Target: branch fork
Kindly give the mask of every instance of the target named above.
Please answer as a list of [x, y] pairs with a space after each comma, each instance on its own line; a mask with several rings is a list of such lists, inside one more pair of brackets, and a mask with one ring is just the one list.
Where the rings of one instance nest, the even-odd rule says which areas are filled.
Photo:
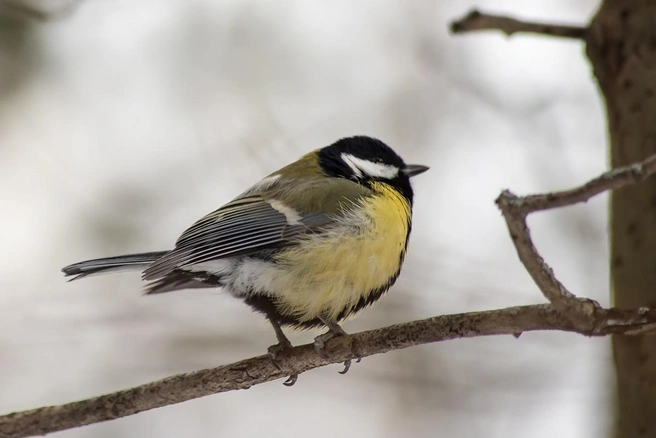
[[519, 197], [505, 189], [495, 201], [505, 220], [512, 240], [520, 260], [544, 296], [549, 300], [556, 310], [569, 320], [579, 331], [587, 331], [593, 333], [600, 333], [610, 328], [631, 325], [646, 325], [631, 331], [631, 335], [653, 330], [653, 321], [646, 315], [653, 316], [653, 311], [643, 308], [628, 313], [613, 309], [605, 309], [596, 301], [586, 298], [580, 298], [566, 288], [555, 276], [552, 269], [541, 256], [534, 245], [527, 222], [527, 217], [532, 213], [584, 202], [601, 193], [641, 182], [656, 173], [656, 155], [652, 155], [642, 162], [621, 168], [611, 170], [574, 189], [557, 192]]

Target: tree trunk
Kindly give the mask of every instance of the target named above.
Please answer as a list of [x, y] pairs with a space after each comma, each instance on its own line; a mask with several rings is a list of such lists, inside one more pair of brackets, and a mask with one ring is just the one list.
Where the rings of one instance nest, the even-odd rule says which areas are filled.
[[[605, 99], [610, 135], [610, 152], [612, 167], [619, 167], [639, 161], [656, 152], [656, 2], [641, 0], [605, 0], [591, 23], [587, 40], [587, 52]], [[656, 180], [652, 178], [639, 185], [633, 185], [612, 194], [610, 212], [611, 278], [615, 306], [623, 308], [645, 306], [656, 307]], [[617, 378], [617, 411], [616, 436], [621, 438], [656, 437], [656, 336], [615, 337], [613, 341]]]

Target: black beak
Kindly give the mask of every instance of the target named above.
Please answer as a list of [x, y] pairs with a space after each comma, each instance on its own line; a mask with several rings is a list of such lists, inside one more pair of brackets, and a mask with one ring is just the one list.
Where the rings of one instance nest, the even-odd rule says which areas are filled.
[[422, 173], [428, 170], [430, 168], [429, 167], [422, 165], [418, 165], [408, 164], [400, 171], [404, 174], [409, 177], [412, 177]]

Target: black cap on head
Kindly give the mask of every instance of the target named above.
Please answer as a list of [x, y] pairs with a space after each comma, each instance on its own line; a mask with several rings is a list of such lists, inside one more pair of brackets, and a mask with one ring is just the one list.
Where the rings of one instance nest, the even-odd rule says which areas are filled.
[[399, 168], [403, 168], [405, 164], [404, 160], [390, 147], [386, 144], [378, 139], [366, 136], [354, 136], [341, 139], [329, 146], [322, 149], [323, 152], [339, 154], [344, 153], [349, 154], [358, 158], [368, 160], [374, 162], [383, 163], [393, 165]]
[[380, 140], [365, 136], [355, 136], [341, 139], [329, 146], [322, 148], [319, 152], [319, 163], [326, 176], [346, 178], [365, 185], [375, 181], [383, 181], [394, 187], [411, 201], [413, 196], [410, 184], [409, 177], [421, 172], [408, 172], [409, 168], [401, 157], [391, 148]]

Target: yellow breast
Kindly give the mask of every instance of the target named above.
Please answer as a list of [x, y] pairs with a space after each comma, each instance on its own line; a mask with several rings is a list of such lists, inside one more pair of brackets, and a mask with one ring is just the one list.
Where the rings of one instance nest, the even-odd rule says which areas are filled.
[[351, 209], [340, 225], [325, 233], [310, 236], [301, 243], [277, 256], [276, 260], [281, 269], [276, 277], [273, 293], [280, 311], [296, 317], [301, 321], [309, 321], [321, 315], [335, 321], [344, 310], [353, 308], [360, 299], [385, 286], [398, 274], [405, 250], [411, 211], [408, 201], [389, 185], [382, 183], [373, 183], [374, 196], [365, 199]]

